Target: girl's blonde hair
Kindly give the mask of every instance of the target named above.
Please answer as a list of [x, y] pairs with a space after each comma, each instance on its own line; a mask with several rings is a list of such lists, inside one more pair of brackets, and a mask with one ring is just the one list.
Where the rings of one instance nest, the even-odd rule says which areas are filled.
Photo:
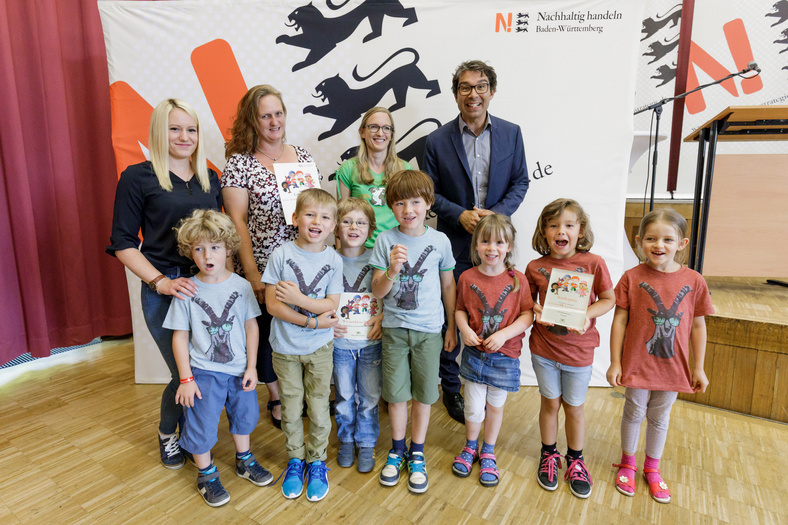
[[550, 255], [550, 249], [549, 244], [545, 236], [545, 230], [549, 221], [559, 218], [564, 211], [568, 210], [576, 214], [578, 222], [582, 231], [578, 239], [576, 250], [580, 252], [587, 252], [593, 247], [594, 238], [590, 223], [590, 219], [576, 200], [559, 198], [545, 206], [538, 220], [532, 241], [532, 246], [535, 251], [542, 255]]
[[337, 225], [335, 235], [338, 235], [341, 221], [344, 216], [353, 211], [360, 211], [364, 213], [368, 221], [368, 239], [372, 237], [376, 229], [376, 222], [374, 210], [369, 202], [364, 199], [353, 197], [352, 197], [341, 200], [338, 204], [337, 209]]
[[496, 213], [484, 217], [478, 222], [473, 234], [471, 244], [471, 259], [475, 265], [479, 265], [481, 261], [476, 248], [478, 241], [496, 239], [506, 241], [509, 245], [509, 250], [504, 259], [504, 265], [509, 272], [513, 279], [514, 285], [513, 292], [518, 292], [520, 285], [519, 280], [514, 272], [515, 267], [513, 259], [513, 254], [515, 250], [515, 244], [516, 230], [509, 216]]
[[193, 107], [185, 101], [173, 98], [169, 98], [161, 102], [154, 110], [151, 116], [149, 138], [149, 148], [152, 167], [162, 189], [166, 191], [172, 191], [172, 184], [169, 168], [169, 116], [172, 110], [179, 109], [188, 114], [197, 123], [198, 137], [196, 148], [190, 159], [190, 167], [195, 174], [202, 190], [207, 194], [211, 190], [205, 153], [202, 129], [199, 124], [199, 119]]
[[[642, 240], [648, 227], [653, 223], [662, 222], [671, 226], [676, 230], [677, 236], [676, 242], [678, 242], [687, 237], [687, 221], [682, 215], [673, 209], [669, 208], [661, 208], [652, 211], [645, 215], [641, 221], [638, 232], [638, 238]], [[681, 263], [685, 262], [685, 251], [676, 251], [675, 259]], [[645, 259], [646, 257], [641, 248], [639, 243], [637, 243], [640, 256]]]
[[[394, 122], [391, 113], [387, 108], [381, 107], [373, 107], [365, 113], [360, 124], [359, 133], [361, 135], [370, 117], [376, 113], [385, 113], [389, 118], [392, 127], [392, 131], [387, 149], [383, 175], [381, 184], [385, 186], [391, 176], [405, 167], [404, 162], [397, 156], [395, 144], [395, 137]], [[356, 166], [358, 175], [359, 182], [370, 186], [374, 181], [374, 177], [369, 168], [368, 152], [366, 145], [366, 141], [362, 138], [358, 149]]]
[[287, 115], [286, 107], [280, 92], [272, 86], [264, 84], [255, 86], [249, 89], [239, 102], [231, 130], [231, 138], [225, 146], [225, 155], [228, 160], [235, 153], [248, 154], [253, 154], [257, 145], [258, 139], [257, 123], [258, 117], [258, 107], [260, 99], [268, 95], [273, 95], [279, 99], [285, 116]]
[[230, 217], [216, 210], [208, 209], [195, 209], [190, 216], [181, 220], [176, 227], [178, 248], [179, 252], [184, 256], [192, 258], [192, 249], [195, 244], [205, 240], [211, 243], [224, 242], [229, 255], [236, 253], [240, 247], [241, 240]]

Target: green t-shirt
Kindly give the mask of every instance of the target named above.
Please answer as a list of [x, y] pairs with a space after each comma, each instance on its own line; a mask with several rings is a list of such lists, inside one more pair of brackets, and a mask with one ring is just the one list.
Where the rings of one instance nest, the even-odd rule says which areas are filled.
[[[337, 196], [341, 199], [340, 184], [348, 188], [351, 196], [361, 198], [369, 202], [372, 206], [375, 214], [376, 228], [371, 238], [366, 241], [365, 247], [371, 249], [379, 233], [392, 228], [398, 225], [392, 211], [387, 205], [385, 197], [385, 187], [382, 183], [382, 174], [378, 174], [370, 170], [374, 177], [373, 184], [369, 185], [364, 184], [359, 181], [356, 165], [357, 156], [344, 162], [337, 170]], [[408, 162], [404, 161], [404, 169], [413, 169]]]

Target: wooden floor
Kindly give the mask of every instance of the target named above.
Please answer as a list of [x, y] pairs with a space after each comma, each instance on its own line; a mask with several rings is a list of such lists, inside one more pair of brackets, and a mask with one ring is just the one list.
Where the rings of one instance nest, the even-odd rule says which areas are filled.
[[[539, 398], [536, 387], [527, 387], [508, 398], [498, 451], [501, 485], [491, 489], [480, 487], [476, 474], [464, 480], [451, 474], [451, 460], [464, 444], [464, 427], [449, 419], [440, 403], [434, 409], [426, 448], [431, 486], [425, 495], [410, 495], [404, 482], [392, 489], [378, 484], [376, 472], [364, 475], [336, 466], [337, 441], [333, 434], [329, 448], [330, 492], [325, 500], [312, 504], [303, 497], [290, 502], [282, 497], [279, 486], [261, 489], [233, 475], [233, 444], [224, 426], [214, 452], [224, 483], [233, 498], [227, 506], [214, 510], [205, 505], [195, 489], [196, 470], [188, 465], [174, 472], [160, 466], [155, 438], [161, 385], [134, 385], [133, 350], [129, 339], [97, 345], [69, 352], [71, 363], [19, 374], [20, 367], [0, 371], [0, 524], [17, 523], [307, 523], [368, 524], [397, 523], [583, 523], [666, 524], [729, 523], [766, 524], [788, 523], [788, 496], [786, 492], [788, 426], [679, 401], [674, 407], [662, 471], [673, 492], [673, 502], [665, 506], [652, 501], [641, 478], [634, 498], [624, 497], [615, 490], [612, 463], [619, 459], [619, 423], [623, 401], [618, 390], [591, 388], [586, 404], [587, 432], [585, 455], [595, 482], [589, 500], [575, 499], [563, 482], [553, 494], [540, 489], [535, 479], [539, 450], [538, 412]], [[284, 437], [264, 416], [252, 439], [252, 449], [262, 464], [278, 475], [285, 465]], [[382, 429], [378, 454], [378, 472], [391, 435], [385, 411], [381, 411]], [[261, 406], [266, 402], [266, 388], [259, 388]], [[566, 450], [562, 436], [558, 447]]]

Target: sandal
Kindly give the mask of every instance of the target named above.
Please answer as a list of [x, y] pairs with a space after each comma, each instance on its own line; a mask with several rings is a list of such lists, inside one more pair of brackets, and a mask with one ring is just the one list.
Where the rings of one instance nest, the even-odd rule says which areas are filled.
[[267, 401], [267, 409], [269, 410], [272, 422], [272, 423], [277, 429], [281, 429], [281, 419], [278, 419], [273, 416], [273, 409], [277, 406], [281, 406], [281, 401], [277, 399], [278, 400]]
[[[490, 460], [494, 462], [494, 467], [489, 467], [481, 468], [479, 475], [479, 480], [482, 485], [486, 487], [491, 487], [496, 486], [499, 482], [500, 477], [499, 472], [497, 468], [497, 458], [495, 454], [488, 453], [480, 454], [480, 465], [482, 460]], [[492, 480], [486, 480], [482, 479], [483, 474], [492, 474], [495, 478]]]
[[[616, 489], [622, 494], [629, 497], [633, 497], [636, 489], [634, 478], [619, 474], [620, 470], [616, 475]], [[625, 464], [615, 464], [611, 465], [620, 469], [629, 469], [635, 472], [637, 472], [636, 466]]]
[[670, 492], [666, 483], [661, 478], [660, 470], [657, 468], [644, 468], [643, 471], [647, 484], [649, 479], [645, 476], [650, 473], [655, 473], [659, 475], [661, 481], [656, 481], [652, 483], [649, 483], [649, 489], [651, 497], [656, 501], [660, 503], [669, 503], [671, 500]]
[[[455, 456], [452, 466], [452, 472], [457, 476], [463, 478], [467, 477], [471, 474], [472, 466], [478, 459], [478, 450], [469, 448], [467, 445], [456, 458]], [[464, 452], [472, 456], [471, 462], [469, 462], [461, 456]], [[458, 468], [458, 465], [464, 466], [466, 470], [464, 472]]]

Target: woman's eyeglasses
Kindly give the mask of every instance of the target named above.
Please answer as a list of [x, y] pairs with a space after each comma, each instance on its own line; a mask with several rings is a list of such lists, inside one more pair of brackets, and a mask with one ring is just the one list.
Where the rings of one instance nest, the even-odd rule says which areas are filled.
[[376, 124], [371, 124], [365, 126], [368, 130], [374, 134], [378, 133], [382, 129], [385, 135], [389, 135], [393, 133], [395, 127], [388, 125], [380, 126]]

